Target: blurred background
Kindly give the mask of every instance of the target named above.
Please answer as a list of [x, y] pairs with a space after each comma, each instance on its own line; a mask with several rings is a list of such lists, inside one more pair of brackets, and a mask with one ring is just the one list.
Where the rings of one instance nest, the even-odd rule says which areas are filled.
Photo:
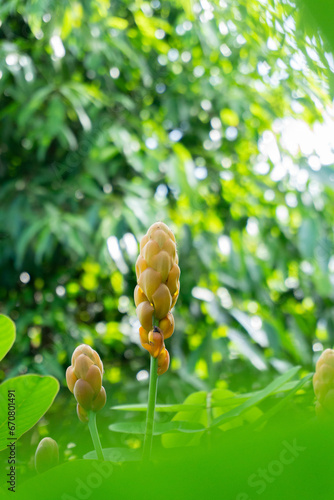
[[[159, 380], [159, 403], [181, 402], [190, 392], [224, 386], [239, 393], [258, 388], [298, 363], [305, 372], [312, 371], [316, 357], [334, 342], [333, 298], [334, 294], [334, 109], [332, 104], [334, 61], [325, 0], [319, 3], [315, 17], [305, 1], [300, 9], [288, 0], [212, 0], [93, 1], [13, 0], [0, 5], [0, 206], [0, 311], [10, 316], [17, 324], [17, 342], [1, 365], [0, 379], [25, 373], [53, 374], [63, 386], [55, 404], [41, 424], [39, 433], [47, 435], [49, 423], [62, 412], [62, 425], [74, 420], [75, 403], [64, 383], [72, 351], [80, 343], [88, 343], [100, 353], [105, 365], [105, 384], [110, 405], [147, 401], [149, 355], [140, 347], [133, 295], [136, 280], [134, 266], [138, 253], [138, 243], [150, 225], [159, 219], [167, 223], [176, 234], [181, 270], [181, 294], [174, 311], [176, 330], [167, 347], [171, 355], [171, 369]], [[111, 421], [106, 406], [103, 419]]]

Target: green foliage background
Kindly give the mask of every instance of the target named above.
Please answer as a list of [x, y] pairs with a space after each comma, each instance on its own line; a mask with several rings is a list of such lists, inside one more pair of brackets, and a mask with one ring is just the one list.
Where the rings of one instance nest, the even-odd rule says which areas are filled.
[[[83, 341], [98, 350], [105, 364], [108, 396], [111, 404], [146, 402], [147, 380], [136, 381], [136, 374], [149, 368], [149, 356], [140, 347], [133, 298], [137, 244], [151, 223], [161, 219], [171, 226], [177, 238], [181, 272], [181, 294], [175, 310], [176, 330], [167, 345], [172, 359], [170, 371], [160, 379], [159, 401], [180, 402], [193, 390], [228, 387], [241, 392], [258, 388], [294, 364], [303, 365], [305, 373], [313, 369], [315, 350], [333, 345], [334, 325], [331, 309], [333, 298], [333, 168], [329, 164], [316, 169], [309, 167], [318, 153], [297, 148], [293, 153], [284, 144], [280, 118], [290, 117], [312, 126], [322, 120], [331, 101], [332, 77], [326, 39], [321, 39], [316, 27], [289, 2], [247, 0], [194, 3], [188, 0], [116, 1], [101, 0], [74, 2], [47, 0], [29, 1], [13, 0], [0, 4], [0, 113], [1, 125], [0, 148], [0, 309], [17, 324], [17, 341], [2, 365], [1, 378], [28, 372], [54, 375], [62, 382], [74, 347]], [[66, 414], [74, 413], [74, 403], [65, 389], [58, 403]]]

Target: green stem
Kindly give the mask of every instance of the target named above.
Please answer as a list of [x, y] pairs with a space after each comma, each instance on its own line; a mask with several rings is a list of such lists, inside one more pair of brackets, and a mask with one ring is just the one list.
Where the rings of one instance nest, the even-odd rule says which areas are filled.
[[96, 413], [90, 410], [89, 415], [89, 420], [88, 425], [89, 429], [97, 456], [98, 460], [104, 461], [104, 457], [102, 449], [100, 440], [97, 429], [96, 420]]
[[151, 456], [152, 443], [153, 437], [154, 421], [154, 417], [156, 401], [158, 380], [157, 368], [158, 366], [158, 359], [151, 356], [150, 371], [149, 393], [148, 402], [147, 414], [146, 419], [146, 428], [144, 441], [143, 456], [143, 461], [149, 461]]

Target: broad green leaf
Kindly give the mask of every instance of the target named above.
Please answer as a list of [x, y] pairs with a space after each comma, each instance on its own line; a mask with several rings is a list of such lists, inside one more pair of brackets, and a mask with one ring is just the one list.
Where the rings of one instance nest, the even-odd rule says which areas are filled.
[[[203, 426], [198, 424], [194, 424], [190, 422], [171, 421], [166, 423], [158, 423], [160, 422], [154, 424], [154, 435], [160, 435], [169, 432], [173, 431], [177, 431], [187, 433], [199, 432], [203, 432], [204, 428]], [[109, 425], [109, 430], [114, 432], [134, 434], [145, 434], [145, 429], [146, 425], [145, 422], [120, 422]]]
[[310, 380], [314, 373], [310, 373], [304, 377], [304, 378], [297, 382], [295, 386], [282, 398], [281, 398], [279, 402], [271, 408], [258, 419], [253, 425], [256, 427], [267, 421], [284, 408], [290, 400], [295, 393], [299, 390]]
[[[160, 404], [156, 405], [155, 410], [156, 412], [163, 413], [192, 412], [206, 409], [206, 403], [200, 404], [189, 404], [185, 402], [182, 404]], [[246, 401], [250, 398], [258, 395], [260, 391], [254, 391], [254, 392], [242, 394], [235, 394], [231, 397], [227, 397], [220, 401], [211, 400], [211, 408], [224, 408], [228, 406], [233, 402], [240, 404]], [[139, 404], [119, 405], [110, 407], [111, 410], [119, 411], [140, 412], [147, 412], [147, 404]], [[278, 394], [284, 392], [291, 391], [300, 382], [296, 381], [290, 381], [272, 392], [272, 395]], [[198, 394], [197, 392], [192, 394]]]
[[[174, 432], [167, 433], [162, 435], [162, 443], [165, 448], [184, 447], [189, 446], [198, 445], [205, 428], [207, 428], [210, 422], [208, 420], [208, 413], [205, 407], [211, 404], [211, 399], [206, 391], [200, 391], [193, 393], [187, 397], [182, 406], [184, 408], [173, 417], [172, 422], [173, 423], [184, 421], [191, 423], [193, 425], [202, 425], [202, 433], [190, 434], [181, 434]], [[198, 408], [190, 412], [184, 409], [185, 406], [193, 407], [194, 405]]]
[[[164, 405], [156, 405], [155, 410], [157, 412], [166, 412], [175, 413], [181, 411], [194, 411], [199, 410], [205, 408], [205, 405], [196, 405], [178, 404]], [[132, 405], [124, 405], [114, 406], [109, 409], [113, 410], [122, 411], [147, 412], [147, 404], [134, 404]]]
[[10, 349], [15, 341], [16, 333], [15, 325], [12, 320], [8, 317], [4, 315], [0, 315], [0, 362]]
[[5, 449], [7, 445], [9, 436], [8, 419], [8, 391], [15, 391], [15, 404], [16, 408], [15, 425], [15, 438], [19, 439], [23, 434], [33, 427], [49, 408], [58, 392], [59, 388], [59, 382], [54, 378], [50, 376], [29, 375], [31, 374], [17, 377], [7, 380], [0, 385], [0, 450]]
[[[138, 449], [118, 448], [107, 448], [103, 449], [103, 453], [105, 460], [113, 462], [120, 462], [137, 461], [141, 459], [142, 451]], [[93, 450], [85, 454], [83, 458], [87, 460], [97, 460], [97, 455], [95, 450]]]
[[238, 406], [230, 411], [215, 419], [212, 425], [213, 426], [221, 425], [220, 424], [233, 418], [237, 417], [250, 408], [254, 406], [272, 394], [276, 390], [284, 384], [296, 374], [300, 368], [299, 366], [294, 367], [287, 372], [276, 379], [266, 387], [259, 392], [244, 403]]

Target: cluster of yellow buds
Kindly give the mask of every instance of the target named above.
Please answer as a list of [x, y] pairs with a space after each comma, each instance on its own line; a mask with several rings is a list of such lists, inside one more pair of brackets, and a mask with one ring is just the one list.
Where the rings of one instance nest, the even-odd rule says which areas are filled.
[[[141, 324], [140, 337], [143, 347], [147, 349], [153, 357], [158, 357], [158, 374], [162, 374], [169, 368], [169, 354], [164, 345], [164, 340], [170, 338], [174, 331], [174, 318], [171, 312], [178, 298], [180, 286], [180, 269], [178, 265], [178, 257], [176, 249], [175, 237], [167, 225], [162, 222], [157, 222], [150, 227], [140, 243], [140, 254], [136, 263], [137, 285], [134, 292], [134, 297], [137, 315]], [[158, 321], [158, 327], [153, 328], [154, 320]]]
[[106, 400], [106, 391], [102, 385], [103, 365], [98, 353], [86, 344], [82, 344], [75, 349], [72, 356], [71, 363], [66, 372], [66, 379], [69, 390], [73, 393], [77, 401], [77, 412], [79, 419], [83, 422], [89, 421], [88, 414], [89, 411], [97, 412], [105, 406]]
[[164, 337], [162, 332], [159, 327], [154, 327], [149, 333], [141, 326], [139, 332], [142, 346], [149, 352], [151, 356], [158, 359], [158, 366], [157, 371], [158, 375], [165, 373], [168, 369], [170, 360], [169, 353], [165, 347], [164, 341]]
[[321, 355], [316, 364], [316, 371], [313, 377], [313, 381], [314, 391], [317, 398], [316, 409], [317, 416], [321, 418], [326, 417], [334, 416], [334, 350], [330, 349], [326, 349]]

